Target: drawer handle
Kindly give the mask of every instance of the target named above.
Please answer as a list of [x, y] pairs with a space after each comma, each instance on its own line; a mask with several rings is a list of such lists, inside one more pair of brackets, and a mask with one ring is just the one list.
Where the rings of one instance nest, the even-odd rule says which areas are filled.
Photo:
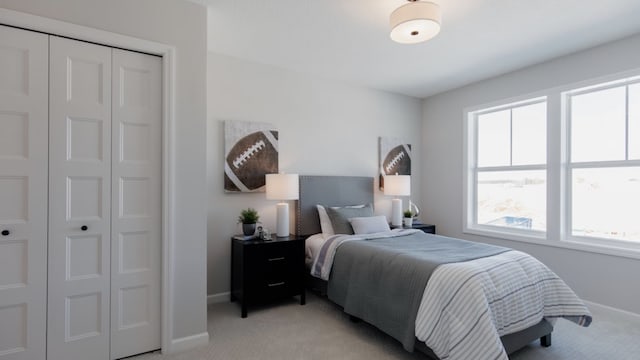
[[277, 282], [279, 283], [274, 283], [268, 284], [268, 287], [272, 287], [281, 286], [285, 284], [285, 282]]
[[269, 258], [268, 261], [280, 261], [285, 259], [285, 257], [279, 257], [275, 258]]
[[2, 230], [2, 233], [1, 231], [2, 236], [6, 236], [10, 235], [10, 231], [8, 230]]

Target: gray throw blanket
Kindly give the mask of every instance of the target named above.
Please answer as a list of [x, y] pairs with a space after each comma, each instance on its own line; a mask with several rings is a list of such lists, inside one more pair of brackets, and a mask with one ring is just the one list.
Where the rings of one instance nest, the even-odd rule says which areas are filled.
[[406, 350], [413, 351], [415, 340], [415, 319], [426, 286], [430, 276], [437, 266], [441, 264], [466, 261], [498, 254], [510, 250], [506, 248], [418, 232], [398, 237], [344, 242], [336, 251], [327, 290], [328, 298], [344, 308], [346, 313], [364, 320], [401, 342]]

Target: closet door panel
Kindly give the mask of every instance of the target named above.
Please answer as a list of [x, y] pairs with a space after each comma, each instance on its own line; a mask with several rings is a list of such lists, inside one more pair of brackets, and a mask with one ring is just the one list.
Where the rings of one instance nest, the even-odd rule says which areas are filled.
[[47, 135], [48, 127], [47, 88], [48, 70], [47, 65], [48, 37], [42, 34], [8, 27], [0, 26], [0, 360], [36, 360], [45, 358], [46, 288], [47, 210], [45, 205], [47, 196]]
[[113, 142], [112, 155], [113, 159], [112, 174], [112, 232], [111, 331], [112, 335], [111, 356], [115, 359], [160, 348], [160, 327], [161, 221], [161, 126], [162, 122], [161, 103], [161, 59], [154, 56], [113, 49]]
[[48, 325], [47, 350], [49, 359], [108, 359], [110, 339], [110, 265], [111, 121], [111, 48], [52, 36], [50, 42], [50, 136], [49, 177], [50, 189], [49, 208]]

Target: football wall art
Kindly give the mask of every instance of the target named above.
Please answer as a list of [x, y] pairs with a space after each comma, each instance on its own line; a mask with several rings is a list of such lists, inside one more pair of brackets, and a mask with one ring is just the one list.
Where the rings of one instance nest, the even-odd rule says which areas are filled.
[[379, 177], [380, 191], [384, 190], [384, 175], [411, 175], [411, 144], [407, 144], [403, 139], [388, 137], [379, 137], [379, 144], [380, 173]]
[[264, 123], [240, 121], [224, 121], [225, 145], [224, 186], [225, 192], [265, 192], [265, 174], [278, 173], [278, 132], [272, 124]]

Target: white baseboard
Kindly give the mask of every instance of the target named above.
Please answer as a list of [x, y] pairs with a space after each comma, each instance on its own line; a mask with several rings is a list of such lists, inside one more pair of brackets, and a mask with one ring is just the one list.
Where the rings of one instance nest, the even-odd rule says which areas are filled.
[[169, 349], [163, 349], [163, 353], [171, 354], [180, 352], [198, 347], [207, 345], [209, 342], [209, 336], [208, 332], [204, 332], [199, 334], [189, 336], [177, 339], [173, 339]]
[[640, 323], [640, 314], [624, 310], [601, 304], [589, 301], [583, 300], [583, 301], [588, 308], [598, 311], [602, 311], [611, 313], [624, 318], [629, 319], [632, 321]]
[[207, 296], [207, 304], [212, 304], [226, 302], [230, 300], [230, 292], [222, 292], [224, 293], [212, 294]]

